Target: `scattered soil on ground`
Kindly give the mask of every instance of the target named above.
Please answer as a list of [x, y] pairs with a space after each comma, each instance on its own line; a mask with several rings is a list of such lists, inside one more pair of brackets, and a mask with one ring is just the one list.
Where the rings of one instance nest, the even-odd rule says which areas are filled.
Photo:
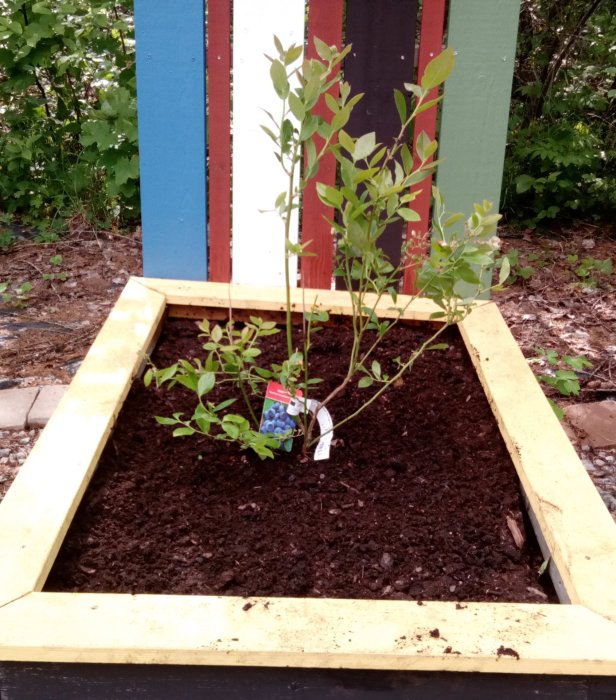
[[[503, 235], [504, 251], [520, 261], [513, 268], [513, 279], [504, 292], [495, 295], [495, 300], [529, 363], [538, 376], [549, 374], [559, 367], [549, 365], [542, 351], [555, 351], [558, 356], [584, 356], [592, 363], [591, 367], [577, 373], [580, 386], [579, 395], [564, 396], [543, 382], [542, 389], [563, 410], [569, 405], [616, 399], [616, 226], [573, 225], [562, 226], [543, 236], [531, 231], [521, 232], [505, 231]], [[564, 420], [563, 425], [607, 507], [616, 520], [616, 434], [613, 447], [594, 448]]]
[[[262, 461], [253, 453], [207, 437], [173, 438], [171, 428], [157, 424], [152, 416], [181, 411], [190, 416], [195, 408], [195, 395], [180, 386], [172, 391], [135, 383], [48, 580], [46, 590], [258, 596], [314, 596], [360, 598], [545, 602], [553, 592], [543, 588], [538, 572], [543, 559], [524, 514], [517, 475], [457, 329], [451, 329], [438, 338], [449, 348], [423, 354], [407, 377], [367, 408], [362, 416], [337, 429], [330, 460], [318, 462], [296, 450], [275, 460]], [[343, 380], [353, 337], [347, 321], [335, 321], [314, 335], [310, 375], [323, 378], [318, 391], [325, 395]], [[169, 320], [153, 360], [157, 367], [168, 367], [180, 357], [191, 359], [203, 356], [196, 321]], [[431, 335], [425, 326], [398, 326], [385, 338], [376, 355], [385, 373], [395, 372], [394, 356], [408, 355]], [[352, 414], [365, 400], [367, 391], [351, 386], [328, 407], [335, 419]], [[287, 344], [284, 333], [264, 340], [263, 365], [282, 361]], [[215, 404], [229, 397], [223, 385], [207, 397]]]
[[[139, 233], [123, 235], [79, 229], [68, 237], [54, 243], [42, 244], [29, 240], [22, 241], [5, 251], [0, 250], [0, 282], [9, 282], [6, 300], [0, 295], [0, 389], [69, 383], [130, 275], [141, 274], [141, 243]], [[0, 430], [0, 500], [38, 437], [39, 430], [34, 429], [21, 431]], [[25, 282], [33, 288], [21, 297], [16, 290]]]

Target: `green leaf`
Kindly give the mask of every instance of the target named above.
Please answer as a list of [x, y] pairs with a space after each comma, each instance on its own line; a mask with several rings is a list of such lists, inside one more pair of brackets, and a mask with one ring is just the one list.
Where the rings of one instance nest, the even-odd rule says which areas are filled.
[[185, 375], [178, 375], [176, 378], [179, 384], [183, 385], [191, 391], [197, 391], [197, 380], [196, 375], [193, 370], [192, 373]]
[[212, 330], [211, 333], [211, 337], [212, 339], [215, 343], [219, 343], [221, 341], [223, 334], [222, 328], [218, 325], [215, 325]]
[[428, 63], [420, 82], [421, 87], [425, 90], [430, 90], [442, 84], [450, 75], [455, 65], [455, 57], [453, 49], [448, 47]]
[[205, 394], [209, 393], [215, 385], [215, 374], [212, 372], [206, 372], [200, 376], [198, 381], [197, 388], [197, 393], [200, 398]]
[[436, 105], [441, 101], [442, 97], [439, 97], [432, 100], [427, 101], [418, 106], [415, 112], [416, 116], [423, 112], [428, 110]]
[[565, 355], [561, 358], [564, 362], [574, 369], [579, 371], [592, 368], [592, 363], [583, 355], [575, 357]]
[[501, 285], [506, 281], [510, 274], [511, 268], [510, 260], [506, 255], [502, 259], [500, 271], [499, 273], [498, 284]]
[[535, 183], [535, 178], [531, 176], [526, 174], [522, 174], [516, 178], [516, 192], [519, 194], [523, 193], [529, 190]]
[[315, 49], [320, 58], [324, 61], [330, 61], [332, 57], [332, 51], [328, 45], [316, 36], [314, 38], [314, 43]]
[[302, 54], [303, 50], [303, 46], [299, 45], [295, 46], [295, 45], [289, 48], [286, 53], [284, 61], [285, 65], [289, 65], [295, 62]]
[[355, 143], [353, 139], [344, 130], [340, 130], [338, 134], [338, 140], [341, 146], [348, 152], [352, 155], [355, 149]]
[[239, 437], [240, 431], [239, 427], [235, 424], [231, 422], [223, 422], [221, 426], [225, 433], [233, 439], [237, 439]]
[[358, 387], [361, 388], [367, 388], [373, 384], [373, 378], [368, 376], [364, 376], [362, 377], [361, 377], [358, 383]]
[[409, 148], [407, 144], [403, 144], [401, 150], [401, 154], [404, 171], [411, 174], [413, 166], [413, 159]]
[[178, 420], [174, 418], [155, 416], [155, 419], [159, 424], [164, 425], [176, 425], [178, 422]]
[[290, 87], [288, 81], [286, 71], [282, 63], [278, 60], [274, 60], [271, 65], [270, 70], [270, 76], [277, 95], [282, 99], [286, 99], [289, 94]]
[[372, 363], [371, 368], [373, 375], [378, 379], [382, 378], [381, 377], [381, 367], [380, 363], [376, 360], [375, 359]]
[[175, 429], [172, 433], [173, 437], [189, 436], [195, 435], [195, 431], [193, 428], [186, 426], [180, 427]]
[[177, 372], [178, 368], [177, 362], [175, 364], [169, 367], [164, 369], [157, 372], [157, 380], [159, 384], [163, 384], [173, 378]]
[[232, 399], [227, 399], [221, 402], [211, 409], [215, 412], [219, 412], [223, 410], [231, 405], [236, 402], [236, 398], [230, 398]]
[[317, 157], [316, 148], [314, 143], [312, 139], [305, 141], [305, 151], [307, 159], [307, 171], [305, 175], [306, 178], [313, 177], [316, 173], [316, 169], [318, 165], [317, 161]]
[[427, 350], [434, 351], [436, 351], [445, 350], [449, 348], [449, 344], [445, 343], [437, 343], [427, 347]]
[[324, 310], [315, 310], [317, 311], [304, 312], [304, 317], [307, 321], [312, 322], [327, 322], [329, 319], [329, 313]]
[[375, 132], [371, 132], [361, 136], [361, 137], [356, 140], [353, 155], [354, 162], [367, 158], [374, 150], [376, 146], [376, 139]]
[[396, 213], [405, 221], [410, 222], [415, 222], [421, 220], [421, 216], [417, 212], [412, 209], [408, 207], [401, 207]]
[[350, 110], [348, 106], [343, 108], [337, 113], [333, 117], [331, 124], [332, 129], [336, 131], [340, 130], [348, 121], [350, 117]]
[[294, 92], [290, 92], [288, 96], [288, 101], [290, 110], [297, 120], [301, 122], [305, 117], [306, 112], [305, 107], [301, 100]]
[[540, 567], [538, 571], [538, 576], [542, 576], [547, 570], [549, 566], [551, 557], [548, 556], [543, 562]]
[[116, 185], [120, 186], [124, 184], [129, 180], [133, 179], [136, 180], [139, 176], [139, 161], [137, 156], [133, 155], [130, 160], [125, 157], [119, 158], [116, 162], [114, 169], [114, 178]]
[[405, 95], [398, 89], [394, 89], [394, 98], [396, 106], [400, 119], [401, 123], [406, 122], [407, 118], [407, 104]]
[[275, 142], [273, 143], [278, 143], [278, 137], [275, 135], [271, 129], [264, 125], [260, 125], [261, 129]]
[[415, 147], [420, 160], [424, 163], [434, 154], [438, 146], [437, 140], [431, 140], [425, 131], [422, 131], [416, 140]]
[[446, 219], [443, 224], [444, 228], [448, 228], [464, 218], [464, 213], [459, 212], [453, 214]]
[[343, 200], [343, 196], [341, 192], [334, 188], [323, 183], [317, 183], [316, 188], [318, 196], [324, 204], [337, 208], [341, 207]]
[[460, 279], [465, 282], [469, 284], [476, 285], [480, 283], [480, 280], [478, 276], [470, 266], [463, 264], [456, 268], [455, 275]]

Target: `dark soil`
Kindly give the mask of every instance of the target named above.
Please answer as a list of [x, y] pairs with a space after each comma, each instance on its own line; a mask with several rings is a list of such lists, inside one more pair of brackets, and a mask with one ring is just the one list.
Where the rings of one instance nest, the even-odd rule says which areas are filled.
[[[362, 417], [338, 429], [330, 461], [303, 459], [297, 443], [292, 453], [267, 461], [223, 443], [197, 438], [171, 438], [171, 430], [154, 422], [152, 416], [192, 411], [195, 402], [185, 389], [158, 391], [135, 382], [46, 584], [46, 590], [256, 596], [313, 596], [431, 600], [544, 602], [556, 596], [537, 579], [542, 558], [524, 512], [517, 477], [460, 336], [454, 328], [445, 334], [449, 349], [425, 353], [401, 383], [367, 409]], [[327, 379], [318, 391], [321, 397], [345, 371], [344, 358], [351, 339], [346, 325], [333, 324], [316, 334], [312, 374]], [[168, 320], [154, 359], [158, 367], [201, 354], [194, 321]], [[385, 371], [392, 369], [387, 359], [404, 354], [426, 336], [424, 326], [403, 326], [392, 331], [379, 357]], [[370, 390], [352, 389], [330, 407], [336, 421], [364, 401]], [[279, 357], [284, 350], [284, 335], [272, 336], [272, 354]], [[526, 542], [518, 549], [511, 532], [520, 529]]]

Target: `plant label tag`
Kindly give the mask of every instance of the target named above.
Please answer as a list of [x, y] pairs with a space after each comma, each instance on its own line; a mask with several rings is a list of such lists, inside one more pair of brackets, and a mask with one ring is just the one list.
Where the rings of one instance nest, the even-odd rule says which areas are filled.
[[[282, 438], [280, 442], [280, 448], [288, 452], [291, 452], [293, 439], [289, 436], [285, 437], [285, 434], [289, 433], [297, 428], [297, 423], [295, 417], [288, 412], [289, 405], [292, 400], [292, 397], [283, 385], [277, 382], [271, 381], [267, 384], [259, 431], [262, 433], [271, 433]], [[302, 396], [299, 390], [297, 395]]]
[[287, 410], [292, 415], [298, 415], [305, 410], [304, 406], [313, 414], [317, 411], [316, 415], [320, 430], [321, 436], [317, 445], [314, 456], [315, 461], [328, 459], [330, 455], [330, 449], [333, 436], [333, 423], [330, 412], [325, 408], [317, 409], [319, 402], [312, 399], [305, 400], [299, 396], [295, 396], [291, 401]]

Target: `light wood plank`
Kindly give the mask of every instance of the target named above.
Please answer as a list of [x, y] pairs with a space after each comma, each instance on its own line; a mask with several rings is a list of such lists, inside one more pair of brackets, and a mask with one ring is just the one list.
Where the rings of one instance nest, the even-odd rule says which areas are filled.
[[473, 312], [461, 326], [461, 331], [519, 474], [523, 488], [567, 593], [569, 599], [616, 621], [616, 526], [560, 424], [495, 304], [488, 304]]
[[147, 288], [135, 279], [131, 279], [126, 286], [65, 394], [1, 504], [0, 511], [0, 605], [42, 585], [96, 464], [135, 374], [143, 362], [143, 354], [152, 341], [165, 308], [164, 296]]
[[[349, 600], [129, 595], [65, 594], [34, 593], [0, 610], [0, 647], [3, 660], [100, 662], [104, 663], [170, 663], [212, 665], [250, 665], [312, 667], [610, 675], [616, 672], [616, 625], [579, 606], [559, 606], [471, 603], [462, 607], [450, 602], [353, 601]], [[515, 651], [520, 658], [502, 652], [502, 648]], [[248, 601], [253, 607], [244, 609]]]
[[[259, 310], [281, 311], [285, 308], [283, 289], [276, 287], [227, 284], [218, 283], [180, 282], [173, 280], [144, 278], [142, 283], [166, 296], [169, 305], [182, 305], [187, 307], [236, 308], [245, 308]], [[347, 291], [304, 289], [291, 289], [291, 302], [294, 311], [309, 310], [314, 302], [318, 307], [336, 314], [349, 315], [352, 309], [349, 295]], [[395, 307], [402, 308], [412, 301], [402, 317], [411, 320], [428, 320], [431, 314], [440, 310], [432, 301], [422, 298], [411, 300], [410, 296], [398, 295]], [[384, 318], [394, 318], [399, 314], [394, 308], [391, 297], [382, 300], [377, 308], [380, 316]], [[373, 295], [367, 295], [366, 299], [368, 304], [373, 301]]]
[[[253, 284], [284, 284], [284, 237], [282, 220], [272, 209], [279, 193], [288, 189], [288, 183], [274, 154], [275, 145], [259, 126], [268, 122], [264, 109], [278, 119], [283, 105], [273, 90], [269, 73], [270, 62], [263, 55], [275, 56], [273, 35], [278, 36], [284, 47], [293, 44], [304, 45], [304, 0], [266, 0], [262, 3], [251, 0], [234, 0], [233, 9], [233, 203], [232, 216], [233, 282]], [[294, 286], [297, 278], [297, 258], [292, 258], [291, 277]], [[292, 240], [297, 241], [297, 215], [292, 216]]]

